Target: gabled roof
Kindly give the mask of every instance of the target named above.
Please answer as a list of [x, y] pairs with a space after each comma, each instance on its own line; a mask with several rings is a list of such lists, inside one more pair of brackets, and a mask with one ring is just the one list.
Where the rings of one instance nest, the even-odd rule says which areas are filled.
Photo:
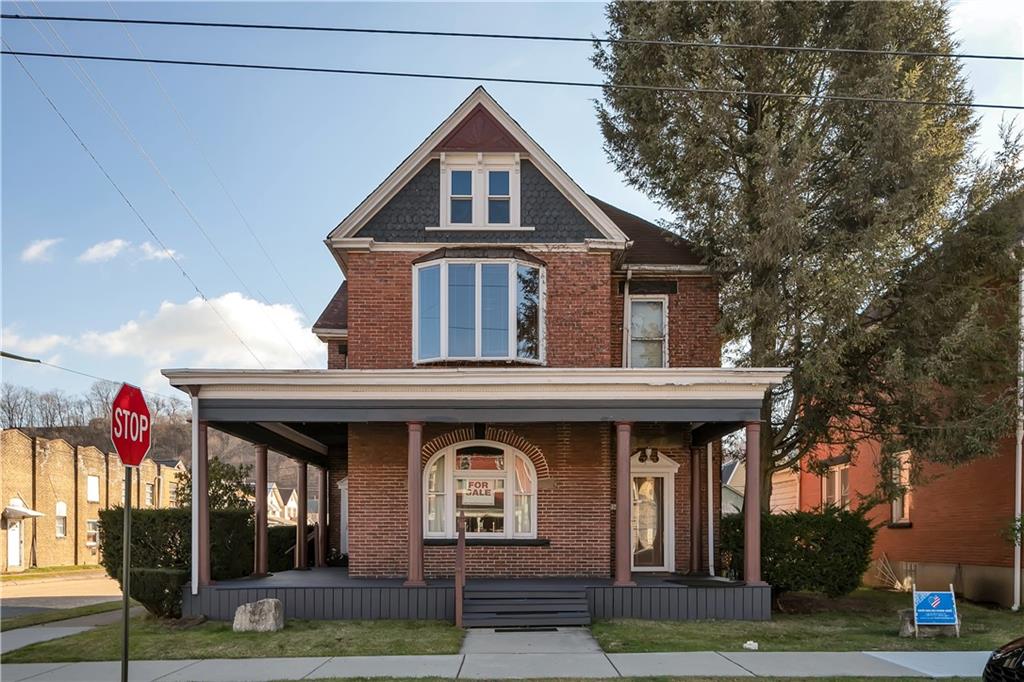
[[619, 228], [571, 178], [482, 87], [477, 87], [443, 123], [439, 126], [361, 203], [328, 234], [327, 241], [353, 237], [374, 214], [382, 206], [417, 173], [436, 151], [455, 150], [486, 143], [500, 145], [495, 151], [521, 151], [526, 153], [537, 167], [595, 227], [608, 240], [623, 242], [628, 239]]
[[602, 211], [612, 219], [632, 243], [624, 252], [623, 264], [666, 265], [702, 265], [701, 258], [691, 243], [678, 235], [635, 215], [618, 208], [595, 197], [590, 197]]
[[314, 333], [347, 330], [348, 289], [347, 280], [342, 282], [338, 289], [311, 329]]

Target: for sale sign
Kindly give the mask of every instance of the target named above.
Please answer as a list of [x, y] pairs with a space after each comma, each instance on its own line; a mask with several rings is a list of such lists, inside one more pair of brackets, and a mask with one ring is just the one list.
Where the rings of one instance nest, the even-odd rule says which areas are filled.
[[125, 466], [138, 466], [151, 448], [151, 414], [140, 389], [134, 386], [123, 384], [112, 404], [111, 427], [111, 440], [120, 458]]
[[468, 479], [466, 482], [466, 488], [462, 495], [462, 504], [466, 506], [494, 506], [494, 493], [495, 481], [490, 479]]

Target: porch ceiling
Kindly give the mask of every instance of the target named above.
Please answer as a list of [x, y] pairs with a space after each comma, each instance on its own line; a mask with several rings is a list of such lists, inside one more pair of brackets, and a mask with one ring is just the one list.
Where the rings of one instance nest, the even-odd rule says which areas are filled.
[[264, 444], [271, 450], [292, 458], [319, 465], [325, 463], [326, 457], [323, 453], [303, 445], [255, 422], [246, 422], [210, 420], [208, 425], [215, 429], [249, 442], [254, 443]]

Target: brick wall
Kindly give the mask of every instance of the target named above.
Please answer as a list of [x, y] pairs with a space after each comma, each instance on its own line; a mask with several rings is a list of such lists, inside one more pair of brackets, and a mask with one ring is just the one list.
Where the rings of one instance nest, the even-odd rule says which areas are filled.
[[[552, 478], [537, 485], [537, 537], [551, 541], [548, 546], [473, 547], [467, 548], [467, 570], [470, 576], [512, 577], [535, 576], [611, 576], [613, 562], [614, 490], [613, 437], [611, 425], [594, 423], [493, 425], [524, 438], [542, 451]], [[350, 426], [348, 460], [345, 465], [349, 479], [349, 519], [350, 575], [361, 577], [404, 577], [407, 567], [406, 451], [407, 431], [404, 424], [354, 424]], [[688, 433], [677, 427], [642, 425], [635, 430], [634, 448], [653, 447], [681, 464], [675, 481], [676, 570], [687, 571], [690, 566], [690, 488], [691, 452]], [[454, 569], [454, 546], [426, 546], [424, 552], [426, 577], [451, 576]], [[428, 424], [424, 430], [424, 443], [453, 427]], [[705, 544], [707, 513], [702, 513], [702, 564], [707, 563]], [[716, 488], [719, 455], [716, 449]], [[717, 519], [720, 499], [715, 494]]]
[[[669, 352], [669, 365], [673, 367], [718, 367], [721, 363], [721, 341], [716, 328], [719, 322], [718, 290], [710, 276], [688, 276], [671, 280], [659, 279], [659, 281], [675, 281], [678, 293], [668, 294]], [[611, 280], [611, 324], [610, 328], [611, 354], [611, 366], [622, 366], [623, 323], [625, 318], [623, 295], [620, 290], [625, 278], [617, 277]]]
[[[994, 455], [957, 468], [926, 463], [923, 473], [923, 481], [911, 490], [910, 518], [911, 527], [890, 529], [887, 525], [891, 520], [891, 504], [882, 504], [869, 511], [871, 522], [881, 524], [873, 553], [876, 558], [884, 554], [892, 561], [1012, 567], [1012, 546], [1003, 538], [1003, 532], [1013, 518], [1014, 488], [1014, 446], [1012, 438], [1004, 440]], [[851, 500], [874, 491], [878, 481], [877, 465], [879, 446], [874, 442], [866, 442], [860, 446], [850, 468]], [[801, 474], [801, 509], [813, 509], [821, 504], [822, 492], [821, 477], [803, 470]], [[824, 449], [818, 456], [828, 456]]]
[[[108, 454], [92, 447], [75, 447], [62, 440], [34, 439], [15, 429], [7, 429], [2, 432], [3, 469], [1, 494], [5, 505], [17, 496], [27, 506], [45, 515], [21, 522], [22, 562], [20, 567], [9, 567], [6, 523], [0, 531], [0, 566], [3, 570], [81, 564], [98, 564], [100, 558], [99, 547], [88, 542], [88, 522], [99, 520], [99, 510], [122, 505], [123, 501], [123, 467], [115, 454]], [[177, 478], [177, 470], [147, 460], [135, 471], [133, 505], [146, 507], [145, 483], [154, 484], [154, 506], [168, 506], [167, 482]], [[57, 535], [57, 504], [63, 502], [67, 510], [66, 532], [62, 538]], [[89, 500], [88, 476], [98, 477], [98, 500]], [[33, 448], [35, 452], [35, 466], [33, 470]]]

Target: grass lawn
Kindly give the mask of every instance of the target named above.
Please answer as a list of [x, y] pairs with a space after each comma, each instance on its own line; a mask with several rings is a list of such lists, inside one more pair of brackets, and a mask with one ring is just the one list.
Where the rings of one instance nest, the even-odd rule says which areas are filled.
[[[454, 654], [460, 651], [463, 631], [445, 623], [421, 621], [317, 621], [287, 620], [285, 629], [275, 633], [233, 633], [231, 622], [207, 622], [189, 625], [142, 616], [135, 619], [131, 630], [130, 655], [133, 660], [164, 660], [168, 659], [377, 655], [430, 654]], [[3, 655], [0, 663], [61, 662], [117, 660], [121, 657], [121, 626], [115, 624], [57, 640], [35, 644]]]
[[65, 609], [52, 609], [3, 619], [0, 623], [0, 631], [6, 631], [29, 626], [38, 625], [115, 610], [121, 608], [123, 603], [121, 600], [117, 600]]
[[[679, 677], [657, 676], [651, 677], [589, 678], [541, 678], [541, 680], [508, 680], [507, 682], [563, 682], [608, 682], [609, 680], [633, 682], [749, 682], [753, 677]], [[448, 678], [427, 677], [429, 678], [322, 678], [319, 682], [447, 682]], [[856, 677], [832, 677], [828, 678], [813, 678], [813, 682], [905, 682], [906, 678], [872, 677], [868, 678]], [[767, 682], [807, 682], [808, 678], [804, 677], [797, 678], [791, 677], [762, 677], [757, 679]], [[954, 678], [961, 680], [978, 678]]]
[[4, 574], [0, 575], [0, 583], [9, 583], [48, 577], [59, 577], [64, 574], [75, 573], [85, 571], [104, 572], [103, 566], [94, 565], [71, 565], [69, 566], [58, 566], [34, 568], [25, 570], [21, 572]]
[[1008, 610], [983, 607], [962, 601], [958, 602], [962, 621], [961, 638], [904, 639], [898, 637], [898, 609], [911, 606], [910, 594], [860, 589], [849, 596], [833, 600], [818, 595], [802, 594], [785, 595], [782, 599], [783, 612], [773, 612], [772, 622], [712, 621], [670, 622], [627, 620], [602, 621], [594, 624], [591, 629], [602, 648], [609, 653], [665, 651], [737, 651], [748, 640], [758, 641], [761, 651], [960, 650], [991, 650], [1024, 633], [1024, 613], [1014, 613]]

